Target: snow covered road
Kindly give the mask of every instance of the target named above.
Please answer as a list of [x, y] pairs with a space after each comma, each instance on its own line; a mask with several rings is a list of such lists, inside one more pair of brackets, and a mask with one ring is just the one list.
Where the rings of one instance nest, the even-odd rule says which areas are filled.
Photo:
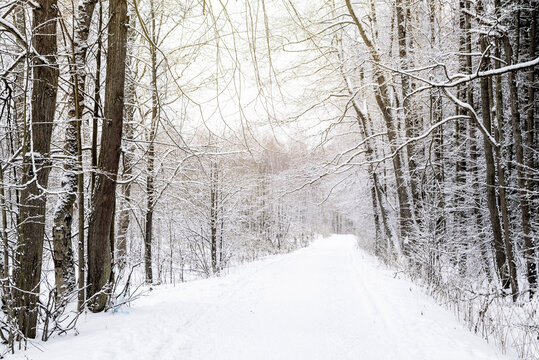
[[170, 359], [253, 360], [264, 359], [281, 360], [316, 359], [357, 360], [402, 359], [426, 360], [507, 359], [500, 352], [477, 336], [466, 331], [450, 312], [443, 310], [407, 280], [394, 279], [393, 273], [380, 266], [375, 259], [358, 249], [352, 236], [337, 235], [318, 240], [309, 247], [287, 255], [272, 257], [234, 269], [227, 276], [156, 289], [149, 296], [136, 302], [128, 313], [89, 315], [79, 323], [80, 336], [69, 335], [53, 339], [47, 343], [39, 343], [44, 352], [35, 349], [9, 357], [15, 359], [85, 360], [90, 359], [131, 360]]

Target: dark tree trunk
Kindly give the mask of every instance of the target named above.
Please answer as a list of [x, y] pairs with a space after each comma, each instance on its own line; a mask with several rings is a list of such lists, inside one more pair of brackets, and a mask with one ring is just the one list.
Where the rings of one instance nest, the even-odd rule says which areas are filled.
[[153, 217], [155, 202], [154, 196], [155, 190], [154, 186], [155, 178], [154, 170], [155, 150], [155, 142], [156, 130], [158, 123], [158, 116], [159, 110], [157, 82], [157, 56], [156, 41], [157, 41], [155, 12], [154, 7], [154, 1], [150, 0], [150, 7], [151, 29], [151, 43], [149, 44], [151, 61], [151, 76], [152, 98], [152, 104], [150, 126], [148, 137], [149, 145], [147, 155], [147, 167], [146, 190], [147, 204], [145, 230], [145, 266], [146, 282], [150, 284], [153, 280], [152, 269], [152, 252], [153, 230]]
[[103, 6], [101, 2], [99, 8], [97, 44], [96, 59], [96, 69], [94, 85], [94, 103], [92, 123], [91, 154], [91, 165], [93, 170], [90, 174], [91, 193], [93, 194], [95, 188], [97, 164], [98, 160], [97, 152], [98, 148], [98, 120], [101, 116], [102, 111], [101, 106], [101, 74], [102, 52], [103, 43], [102, 45], [103, 15]]
[[[537, 287], [537, 275], [536, 260], [531, 231], [530, 216], [530, 208], [527, 197], [528, 190], [527, 173], [525, 170], [526, 163], [524, 157], [524, 153], [519, 104], [518, 92], [515, 72], [508, 72], [508, 79], [510, 98], [511, 119], [513, 134], [514, 147], [516, 155], [516, 165], [519, 193], [522, 229], [524, 241], [524, 254], [526, 261], [527, 278], [530, 286], [530, 293], [532, 297]], [[507, 64], [513, 64], [513, 60], [512, 47], [507, 37], [504, 37], [504, 45], [505, 55]]]
[[[495, 83], [495, 89], [493, 89], [492, 78], [488, 78], [491, 97], [489, 102], [491, 110], [495, 108], [493, 115], [497, 120], [497, 126], [493, 126], [496, 141], [501, 145], [496, 150], [496, 165], [499, 185], [498, 192], [499, 204], [501, 215], [503, 234], [503, 238], [505, 247], [513, 300], [516, 301], [518, 297], [518, 283], [515, 260], [514, 262], [513, 246], [510, 233], [510, 223], [506, 192], [506, 181], [505, 170], [503, 162], [502, 149], [504, 141], [503, 136], [503, 119], [504, 119], [501, 77], [497, 75], [494, 79]], [[495, 57], [500, 58], [498, 45], [495, 50]], [[499, 69], [499, 61], [495, 61], [495, 67]], [[494, 104], [494, 100], [491, 94], [495, 94], [496, 104]]]
[[39, 0], [39, 6], [33, 10], [33, 25], [35, 33], [32, 39], [32, 44], [34, 48], [49, 64], [44, 64], [42, 59], [34, 56], [31, 122], [31, 134], [25, 131], [26, 135], [24, 141], [26, 149], [23, 153], [23, 173], [22, 184], [26, 185], [21, 193], [19, 246], [16, 258], [18, 266], [15, 283], [14, 295], [18, 312], [18, 322], [19, 328], [23, 335], [29, 338], [35, 338], [38, 311], [37, 306], [38, 296], [40, 289], [40, 281], [45, 223], [45, 216], [46, 196], [42, 189], [46, 189], [50, 168], [49, 162], [51, 137], [56, 106], [56, 100], [58, 84], [58, 72], [55, 56], [57, 52], [57, 25], [56, 20], [58, 13], [56, 0]]
[[[455, 161], [455, 182], [457, 190], [454, 195], [454, 211], [455, 233], [461, 241], [467, 238], [466, 229], [466, 223], [467, 221], [465, 207], [467, 194], [466, 189], [467, 155], [467, 151], [466, 144], [468, 121], [459, 119], [455, 123], [455, 144], [457, 157]], [[469, 31], [466, 12], [465, 14], [466, 0], [460, 0], [459, 3], [460, 10], [459, 21], [461, 32], [459, 44], [459, 50], [462, 54], [466, 54], [466, 42]], [[467, 255], [469, 246], [468, 242], [465, 241], [459, 244], [462, 248], [456, 250], [456, 259], [462, 272], [466, 269]], [[469, 89], [466, 84], [461, 84], [457, 89], [457, 96], [460, 101], [466, 102]], [[470, 56], [462, 55], [459, 58], [459, 71], [464, 74], [467, 70], [467, 59]], [[457, 115], [466, 115], [467, 111], [462, 108], [457, 106]]]
[[[483, 270], [489, 280], [492, 280], [490, 261], [491, 256], [489, 256], [490, 250], [489, 242], [485, 240], [482, 229], [484, 220], [483, 221], [481, 194], [479, 185], [480, 183], [480, 176], [478, 164], [480, 157], [480, 140], [478, 139], [476, 126], [469, 126], [468, 132], [470, 157], [468, 166], [472, 181], [471, 187], [472, 193], [472, 208], [471, 212], [475, 225], [475, 232], [477, 235], [477, 240], [480, 250], [481, 262], [483, 266]], [[465, 52], [471, 55], [472, 51], [471, 22], [470, 15], [466, 12], [465, 19]], [[467, 103], [473, 108], [475, 108], [474, 93], [474, 86], [472, 82], [467, 83]], [[466, 56], [466, 74], [472, 73], [472, 56]], [[466, 9], [470, 11], [470, 0], [466, 0]]]
[[[445, 206], [445, 201], [443, 187], [445, 175], [444, 164], [444, 130], [443, 126], [439, 126], [435, 131], [432, 139], [434, 151], [433, 156], [433, 177], [435, 182], [433, 193], [436, 204], [437, 211], [435, 223], [435, 245], [439, 244], [446, 231]], [[433, 125], [442, 121], [443, 117], [443, 106], [442, 95], [439, 89], [431, 90], [430, 97], [430, 124]], [[431, 42], [430, 47], [433, 52], [438, 47], [440, 42], [436, 20], [436, 13], [437, 9], [436, 4], [433, 0], [429, 7], [429, 15]]]
[[110, 232], [114, 209], [115, 189], [120, 153], [123, 117], [127, 26], [127, 4], [125, 0], [110, 0], [109, 11], [110, 18], [108, 30], [107, 70], [106, 77], [104, 117], [98, 171], [95, 187], [92, 199], [92, 214], [90, 218], [88, 233], [88, 275], [87, 280], [89, 304], [90, 310], [94, 312], [102, 311], [106, 305], [107, 295], [107, 286], [110, 280], [111, 272], [111, 255]]
[[[537, 87], [536, 76], [537, 68], [533, 67], [528, 72], [528, 96], [526, 132], [527, 130], [526, 142], [528, 150], [528, 155], [526, 160], [529, 168], [533, 169], [537, 169], [539, 166], [537, 157], [539, 153], [539, 143], [536, 139], [537, 126], [536, 122], [537, 120], [536, 114], [538, 101], [535, 100], [536, 96], [536, 85]], [[536, 57], [537, 28], [538, 24], [537, 19], [537, 9], [539, 5], [538, 0], [530, 0], [530, 7], [532, 10], [530, 14], [531, 19], [530, 23], [529, 46], [529, 58], [532, 59]], [[539, 184], [539, 180], [535, 179], [530, 179], [530, 189], [537, 194]]]
[[[503, 286], [507, 290], [510, 286], [510, 280], [507, 267], [507, 259], [503, 241], [499, 215], [496, 198], [496, 174], [495, 161], [492, 146], [485, 135], [484, 140], [484, 147], [486, 166], [487, 203], [490, 216], [490, 220], [493, 238], [493, 244], [495, 252], [495, 259], [497, 271]], [[481, 84], [481, 112], [485, 129], [490, 133], [492, 128], [491, 122], [490, 103], [489, 78], [483, 77], [480, 82]], [[481, 47], [481, 51], [485, 52], [487, 48], [487, 41], [486, 36], [482, 35], [480, 41]], [[483, 57], [483, 70], [488, 69], [488, 59]]]
[[68, 159], [64, 166], [65, 174], [62, 180], [63, 191], [59, 197], [54, 215], [53, 238], [55, 273], [57, 295], [61, 296], [64, 291], [72, 291], [75, 287], [75, 271], [73, 251], [71, 240], [71, 229], [73, 217], [73, 207], [76, 198], [78, 186], [78, 175], [82, 170], [82, 163], [79, 158], [78, 135], [85, 105], [85, 98], [84, 94], [86, 74], [84, 70], [86, 61], [87, 42], [91, 20], [97, 0], [90, 0], [79, 3], [71, 51], [71, 60], [70, 67], [72, 86], [69, 97], [68, 123], [65, 132], [65, 141], [64, 152]]
[[151, 284], [153, 280], [152, 265], [152, 241], [153, 233], [152, 235], [153, 229], [153, 211], [150, 207], [146, 213], [146, 223], [144, 245], [145, 252], [144, 256], [145, 262], [145, 279], [146, 283]]
[[218, 172], [217, 163], [212, 160], [211, 165], [210, 174], [210, 241], [211, 263], [212, 270], [213, 274], [217, 274], [219, 270], [217, 260], [217, 238], [218, 212], [217, 214], [218, 206], [218, 200], [219, 196], [217, 186], [218, 188]]
[[85, 210], [84, 187], [84, 175], [82, 169], [83, 160], [82, 153], [82, 133], [81, 129], [82, 123], [79, 121], [77, 125], [77, 155], [80, 166], [77, 176], [78, 204], [78, 310], [81, 311], [85, 301], [85, 281], [84, 277], [86, 264], [85, 259]]

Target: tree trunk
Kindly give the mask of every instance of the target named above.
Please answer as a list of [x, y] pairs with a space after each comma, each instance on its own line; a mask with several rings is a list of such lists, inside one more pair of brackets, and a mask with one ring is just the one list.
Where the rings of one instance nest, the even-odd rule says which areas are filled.
[[[499, 214], [496, 199], [496, 174], [495, 163], [492, 146], [485, 135], [484, 140], [484, 148], [486, 164], [486, 171], [487, 201], [493, 238], [493, 244], [495, 252], [495, 258], [497, 271], [502, 283], [503, 288], [508, 289], [510, 286], [510, 281], [507, 269], [507, 260], [501, 230]], [[489, 84], [488, 78], [484, 77], [480, 80], [481, 86], [481, 111], [483, 120], [483, 124], [486, 130], [490, 133], [492, 128], [491, 123]], [[480, 40], [481, 52], [484, 53], [487, 48], [487, 38], [483, 35]], [[483, 58], [482, 70], [486, 70], [489, 62], [487, 58]]]
[[[23, 152], [23, 175], [22, 182], [25, 186], [21, 193], [20, 222], [20, 233], [17, 257], [18, 268], [16, 272], [14, 295], [18, 312], [18, 323], [21, 333], [28, 338], [35, 338], [38, 311], [37, 307], [38, 295], [40, 291], [40, 282], [45, 224], [46, 196], [42, 189], [46, 189], [50, 168], [49, 154], [56, 102], [58, 83], [58, 72], [55, 58], [57, 51], [57, 31], [56, 20], [58, 13], [56, 0], [39, 0], [39, 6], [33, 10], [33, 27], [35, 32], [32, 41], [32, 45], [41, 58], [34, 57], [31, 119], [30, 134], [26, 133], [24, 141], [26, 148]], [[49, 64], [43, 64], [44, 58]]]
[[[513, 300], [516, 301], [518, 297], [518, 283], [515, 260], [514, 261], [513, 249], [510, 232], [510, 225], [508, 205], [507, 206], [505, 171], [503, 161], [502, 150], [498, 147], [495, 152], [496, 156], [496, 163], [499, 185], [498, 192], [499, 202], [502, 219], [503, 238], [505, 247]], [[495, 89], [492, 89], [492, 78], [488, 78], [491, 95], [495, 92], [496, 102], [494, 106], [494, 100], [491, 96], [490, 103], [490, 108], [496, 110], [494, 115], [497, 120], [497, 126], [494, 127], [495, 138], [502, 148], [504, 142], [503, 135], [503, 120], [504, 116], [501, 77], [497, 75], [494, 79], [495, 83]], [[497, 45], [495, 51], [495, 57], [500, 59], [499, 48]], [[499, 61], [495, 61], [495, 69], [500, 67]]]
[[218, 189], [217, 191], [218, 184], [217, 163], [212, 160], [211, 165], [210, 174], [210, 244], [211, 260], [212, 274], [218, 274], [217, 253], [217, 227], [218, 221], [217, 217], [218, 197]]
[[148, 200], [148, 208], [146, 214], [144, 246], [145, 251], [144, 255], [145, 263], [145, 279], [146, 283], [150, 284], [153, 282], [152, 263], [152, 239], [153, 233], [152, 235], [153, 229], [153, 210], [151, 206], [150, 200]]
[[78, 134], [85, 106], [85, 81], [86, 77], [85, 70], [87, 46], [87, 42], [91, 20], [97, 0], [81, 1], [78, 7], [72, 45], [72, 55], [70, 67], [71, 79], [73, 84], [69, 98], [68, 123], [65, 132], [65, 139], [64, 152], [68, 159], [64, 165], [65, 173], [62, 182], [62, 192], [59, 197], [54, 215], [53, 238], [55, 273], [57, 296], [61, 296], [66, 291], [72, 291], [75, 287], [75, 273], [73, 251], [71, 241], [71, 228], [73, 216], [73, 206], [76, 198], [78, 186], [78, 173], [82, 172], [82, 163], [78, 153]]
[[[489, 251], [490, 249], [489, 243], [485, 238], [482, 230], [484, 221], [482, 211], [483, 208], [481, 198], [482, 195], [479, 187], [480, 179], [478, 164], [480, 157], [480, 140], [478, 139], [476, 126], [468, 126], [468, 133], [470, 158], [468, 164], [469, 171], [471, 174], [472, 182], [471, 186], [472, 194], [472, 208], [471, 212], [475, 223], [475, 232], [477, 235], [477, 240], [480, 250], [481, 262], [483, 266], [483, 270], [489, 280], [492, 280]], [[465, 14], [465, 53], [472, 54], [471, 20], [469, 13]], [[474, 86], [472, 81], [467, 84], [467, 102], [472, 108], [475, 108], [474, 93]], [[472, 56], [466, 56], [466, 74], [472, 74]], [[466, 0], [466, 10], [470, 10], [471, 0]], [[467, 115], [472, 116], [472, 114]]]
[[[455, 178], [456, 190], [454, 194], [454, 218], [455, 226], [454, 233], [461, 242], [457, 244], [463, 248], [457, 248], [455, 258], [461, 271], [465, 271], [466, 267], [469, 243], [463, 239], [467, 239], [466, 228], [467, 219], [465, 210], [466, 198], [467, 149], [466, 148], [467, 126], [468, 121], [459, 119], [455, 121], [455, 144], [457, 156], [455, 163]], [[466, 51], [466, 42], [469, 31], [467, 20], [467, 16], [465, 12], [466, 0], [460, 0], [459, 3], [460, 10], [459, 21], [461, 32], [459, 43], [459, 50], [463, 55]], [[461, 84], [457, 89], [457, 96], [460, 101], [466, 102], [469, 90], [466, 84]], [[470, 56], [462, 55], [459, 58], [459, 71], [464, 74], [467, 69], [467, 59]], [[467, 111], [457, 105], [457, 115], [466, 115]]]
[[[437, 211], [434, 232], [436, 248], [446, 231], [444, 187], [444, 128], [441, 126], [434, 132], [432, 140], [434, 149], [433, 156], [433, 177], [435, 182], [433, 194], [436, 204]], [[442, 121], [443, 117], [443, 102], [441, 93], [439, 89], [433, 89], [430, 94], [430, 122], [431, 126]], [[429, 5], [429, 15], [431, 42], [430, 47], [433, 52], [439, 45], [440, 40], [436, 23], [436, 5], [434, 1]]]
[[[539, 101], [536, 97], [537, 77], [537, 68], [531, 67], [528, 73], [528, 95], [527, 114], [526, 135], [525, 140], [526, 142], [527, 156], [525, 152], [525, 159], [528, 169], [539, 169], [539, 141], [537, 141], [537, 133], [538, 129], [537, 122], [538, 117], [537, 112], [537, 105]], [[530, 0], [530, 15], [531, 19], [530, 23], [529, 46], [529, 58], [532, 59], [536, 57], [537, 27], [538, 29], [537, 12], [539, 5], [539, 0]], [[539, 195], [539, 181], [538, 177], [529, 176], [528, 183], [528, 188], [531, 194], [535, 194], [530, 199], [531, 209], [531, 223], [539, 223], [539, 211], [533, 211], [534, 202], [536, 205]], [[538, 240], [535, 238], [535, 246], [537, 250]]]
[[[14, 150], [21, 146], [22, 132], [22, 126], [26, 121], [27, 104], [26, 91], [26, 79], [29, 75], [30, 68], [25, 65], [24, 61], [20, 61], [14, 69], [15, 77], [13, 83], [15, 83], [13, 99], [13, 127], [10, 132], [11, 145]], [[15, 27], [23, 36], [27, 36], [26, 21], [26, 15], [25, 10], [26, 4], [20, 3], [15, 5], [13, 12], [13, 22]], [[17, 170], [13, 169], [16, 176]]]
[[128, 30], [128, 48], [126, 58], [126, 71], [130, 75], [126, 77], [126, 100], [124, 105], [125, 119], [123, 124], [126, 144], [122, 152], [123, 162], [123, 168], [122, 179], [124, 182], [122, 186], [122, 200], [120, 204], [117, 229], [118, 227], [116, 250], [116, 260], [120, 271], [123, 270], [127, 262], [127, 232], [129, 227], [130, 221], [131, 191], [131, 178], [134, 165], [134, 155], [135, 151], [134, 134], [134, 119], [136, 95], [136, 91], [135, 72], [132, 68], [135, 30], [133, 30], [135, 25], [134, 19], [131, 19], [131, 24]]
[[[397, 31], [399, 52], [400, 68], [404, 72], [409, 68], [407, 34], [406, 23], [408, 7], [408, 0], [396, 0]], [[406, 138], [410, 139], [417, 136], [417, 114], [413, 112], [413, 107], [410, 102], [411, 85], [409, 77], [401, 72], [401, 81], [402, 109]], [[416, 220], [418, 215], [420, 198], [419, 192], [415, 144], [414, 142], [409, 142], [406, 147], [411, 195], [412, 195], [412, 201], [408, 206], [413, 206], [416, 211]]]
[[85, 258], [85, 210], [84, 187], [84, 176], [82, 166], [83, 162], [82, 151], [82, 132], [81, 130], [82, 124], [81, 120], [77, 124], [77, 154], [79, 166], [79, 170], [77, 176], [78, 202], [78, 310], [81, 312], [85, 301], [85, 269], [86, 265]]
[[[3, 249], [2, 264], [2, 277], [5, 279], [1, 281], [5, 281], [9, 276], [9, 246], [7, 229], [8, 227], [7, 213], [6, 202], [6, 196], [4, 182], [4, 169], [0, 164], [0, 209], [2, 221], [2, 228], [1, 233]], [[3, 294], [4, 297], [7, 294]]]
[[91, 154], [91, 163], [92, 171], [90, 174], [91, 193], [93, 194], [95, 188], [97, 164], [98, 160], [97, 154], [98, 144], [98, 121], [101, 117], [101, 73], [102, 51], [103, 9], [103, 5], [101, 2], [99, 8], [98, 26], [96, 58], [96, 68], [94, 86], [94, 104], [92, 122]]
[[151, 36], [151, 43], [149, 44], [151, 61], [151, 71], [152, 103], [150, 128], [148, 138], [149, 145], [147, 155], [147, 171], [146, 188], [147, 204], [145, 234], [145, 264], [146, 282], [150, 284], [153, 280], [152, 269], [152, 251], [153, 229], [153, 216], [155, 203], [154, 194], [155, 190], [154, 187], [155, 177], [154, 173], [155, 145], [156, 128], [158, 124], [158, 114], [159, 108], [157, 82], [157, 53], [156, 44], [157, 39], [156, 32], [156, 23], [154, 5], [154, 0], [150, 0]]
[[[535, 116], [537, 108], [536, 93], [535, 89], [536, 85], [535, 78], [536, 68], [532, 67], [528, 73], [528, 93], [527, 116], [527, 124], [526, 128], [527, 132], [526, 141], [528, 150], [527, 163], [529, 168], [534, 169], [539, 168], [535, 158], [539, 152], [539, 142], [536, 141], [536, 135], [535, 133], [537, 130], [535, 122], [536, 117]], [[532, 10], [530, 14], [531, 20], [530, 24], [529, 47], [529, 58], [532, 59], [536, 57], [536, 41], [538, 23], [537, 22], [537, 8], [539, 4], [538, 0], [530, 0], [530, 7]], [[532, 191], [536, 192], [539, 181], [537, 180], [530, 179], [531, 184], [530, 187]]]
[[90, 218], [88, 233], [88, 275], [87, 280], [89, 304], [89, 309], [94, 312], [102, 311], [106, 305], [108, 286], [111, 273], [111, 256], [110, 231], [114, 208], [115, 189], [120, 153], [123, 117], [127, 26], [127, 5], [126, 0], [111, 0], [109, 6], [109, 26], [105, 96], [104, 118], [99, 159], [99, 172], [96, 177], [96, 182], [92, 200], [92, 214]]
[[134, 162], [134, 135], [133, 122], [134, 108], [133, 104], [135, 100], [134, 94], [135, 82], [130, 80], [127, 89], [125, 109], [126, 113], [124, 126], [125, 138], [127, 145], [123, 152], [123, 167], [122, 180], [126, 181], [122, 186], [122, 199], [119, 212], [116, 252], [116, 260], [120, 271], [124, 268], [127, 262], [127, 232], [129, 227], [130, 221], [131, 191], [131, 179]]
[[371, 196], [371, 200], [373, 212], [373, 218], [375, 229], [375, 234], [374, 251], [375, 255], [381, 258], [384, 258], [385, 251], [384, 250], [385, 246], [384, 241], [382, 234], [382, 230], [377, 201], [375, 185], [372, 183], [370, 190]]
[[[530, 295], [533, 296], [537, 286], [537, 273], [535, 251], [532, 238], [530, 220], [530, 209], [527, 197], [528, 188], [527, 175], [525, 169], [526, 164], [524, 157], [523, 141], [519, 108], [519, 103], [515, 72], [508, 72], [508, 79], [510, 98], [511, 119], [513, 134], [514, 147], [516, 155], [516, 163], [519, 193], [522, 229], [524, 241], [524, 254], [526, 261], [527, 278], [530, 289]], [[506, 61], [508, 65], [513, 64], [513, 60], [512, 47], [507, 37], [504, 37], [504, 46]]]

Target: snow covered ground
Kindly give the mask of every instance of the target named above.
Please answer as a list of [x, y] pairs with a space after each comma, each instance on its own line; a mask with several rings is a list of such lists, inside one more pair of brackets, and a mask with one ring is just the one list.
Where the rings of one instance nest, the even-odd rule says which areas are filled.
[[46, 343], [37, 343], [41, 350], [35, 348], [7, 357], [11, 359], [39, 360], [84, 360], [89, 359], [132, 360], [161, 359], [188, 360], [193, 359], [230, 360], [345, 359], [378, 360], [383, 359], [422, 360], [509, 359], [479, 337], [467, 331], [451, 313], [441, 308], [408, 281], [394, 278], [394, 274], [380, 266], [375, 258], [358, 249], [354, 236], [335, 235], [328, 238], [320, 238], [309, 247], [287, 255], [275, 256], [231, 270], [227, 276], [185, 283], [175, 287], [160, 287], [128, 309], [129, 313], [88, 315], [79, 321], [80, 334], [57, 337]]

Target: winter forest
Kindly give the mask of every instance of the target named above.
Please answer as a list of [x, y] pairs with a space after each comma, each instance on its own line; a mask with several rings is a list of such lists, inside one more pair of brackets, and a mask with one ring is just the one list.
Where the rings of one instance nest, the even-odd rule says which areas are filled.
[[[539, 359], [539, 303], [537, 269], [539, 258], [539, 89], [538, 0], [0, 0], [0, 297], [0, 358], [27, 359]], [[109, 336], [110, 342], [87, 340], [93, 336]], [[315, 348], [317, 356], [303, 352]]]

